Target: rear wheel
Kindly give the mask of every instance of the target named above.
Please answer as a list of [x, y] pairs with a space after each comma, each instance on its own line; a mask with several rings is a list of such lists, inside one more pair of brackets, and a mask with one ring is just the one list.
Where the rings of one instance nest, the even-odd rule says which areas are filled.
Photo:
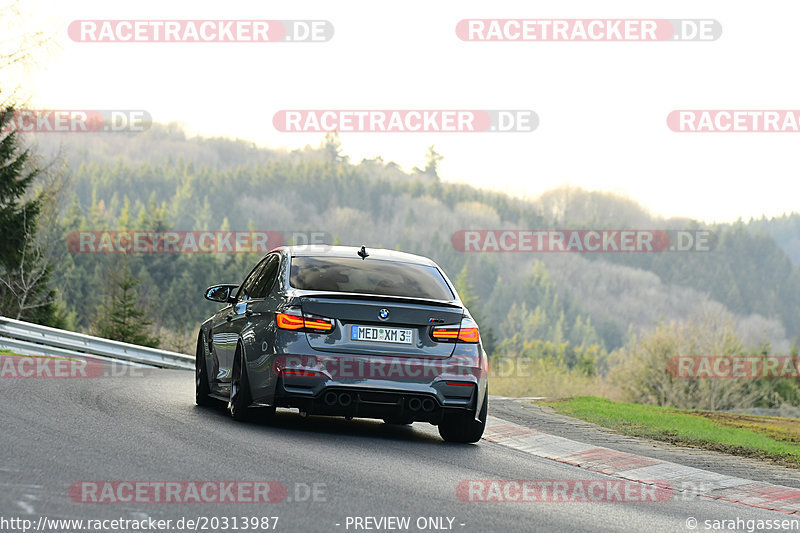
[[441, 421], [438, 427], [440, 435], [446, 442], [473, 443], [479, 441], [484, 431], [486, 423], [488, 407], [488, 392], [485, 397], [479, 413], [480, 421], [475, 421], [474, 417], [471, 412], [466, 415], [458, 415], [446, 417]]
[[228, 405], [228, 410], [232, 418], [238, 421], [250, 421], [256, 418], [268, 418], [275, 413], [275, 407], [259, 408], [251, 408], [252, 398], [248, 375], [244, 363], [245, 359], [240, 346], [236, 351], [232, 372], [230, 392], [230, 397]]
[[237, 348], [234, 360], [232, 371], [230, 391], [230, 397], [228, 405], [228, 410], [232, 418], [239, 421], [243, 421], [252, 419], [252, 412], [249, 408], [252, 401], [247, 373], [243, 363], [244, 358], [240, 348]]
[[196, 404], [202, 406], [209, 406], [214, 404], [214, 400], [210, 396], [210, 389], [208, 380], [205, 353], [205, 345], [203, 336], [201, 333], [198, 337], [195, 366], [196, 388]]

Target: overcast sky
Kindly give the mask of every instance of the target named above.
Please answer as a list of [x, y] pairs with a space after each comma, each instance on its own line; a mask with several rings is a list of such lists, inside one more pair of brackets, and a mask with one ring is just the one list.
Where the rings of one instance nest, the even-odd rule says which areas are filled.
[[[323, 134], [279, 133], [272, 125], [273, 114], [284, 109], [533, 109], [541, 121], [536, 131], [523, 133], [342, 133], [344, 151], [355, 162], [378, 155], [407, 169], [424, 165], [424, 153], [431, 143], [445, 157], [440, 166], [441, 178], [532, 197], [563, 183], [626, 194], [657, 214], [721, 221], [800, 210], [799, 133], [675, 133], [667, 127], [666, 116], [675, 109], [800, 109], [800, 70], [795, 62], [800, 45], [797, 2], [672, 1], [649, 6], [640, 1], [505, 2], [447, 1], [368, 2], [364, 1], [88, 1], [22, 0], [30, 23], [53, 32], [58, 45], [36, 70], [19, 75], [32, 107], [54, 109], [145, 109], [158, 122], [180, 121], [192, 133], [249, 139], [262, 146], [294, 148], [320, 144]], [[323, 19], [332, 22], [336, 35], [327, 43], [75, 43], [68, 38], [67, 25], [74, 19]], [[715, 19], [722, 24], [722, 36], [714, 42], [463, 42], [456, 36], [455, 25], [464, 18], [570, 18]]]

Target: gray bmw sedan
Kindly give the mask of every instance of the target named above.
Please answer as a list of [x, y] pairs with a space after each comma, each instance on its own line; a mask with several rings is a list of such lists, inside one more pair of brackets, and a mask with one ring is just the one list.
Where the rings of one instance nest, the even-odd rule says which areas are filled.
[[263, 257], [240, 285], [222, 284], [207, 288], [205, 298], [225, 305], [199, 328], [196, 356], [196, 402], [204, 406], [223, 400], [236, 421], [271, 416], [277, 408], [295, 408], [305, 414], [383, 419], [392, 424], [427, 422], [437, 426], [444, 441], [475, 442], [481, 438], [486, 424], [488, 397], [488, 361], [481, 343], [478, 326], [462, 303], [452, 283], [434, 261], [423, 257], [389, 250], [317, 245], [280, 247]]

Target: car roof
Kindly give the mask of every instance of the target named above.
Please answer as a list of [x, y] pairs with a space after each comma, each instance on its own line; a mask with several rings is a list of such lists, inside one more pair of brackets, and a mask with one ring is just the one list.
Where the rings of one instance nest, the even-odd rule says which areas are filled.
[[[361, 247], [319, 245], [303, 245], [301, 246], [288, 246], [280, 248], [288, 252], [291, 256], [322, 257], [341, 257], [360, 258], [357, 254]], [[399, 262], [438, 267], [436, 263], [430, 259], [422, 256], [386, 249], [365, 247], [369, 255], [365, 260], [373, 260]]]

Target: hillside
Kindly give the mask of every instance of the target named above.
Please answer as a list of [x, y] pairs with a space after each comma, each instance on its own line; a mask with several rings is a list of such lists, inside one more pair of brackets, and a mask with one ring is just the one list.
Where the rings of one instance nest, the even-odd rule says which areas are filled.
[[[719, 241], [712, 252], [628, 254], [615, 253], [465, 253], [455, 250], [450, 239], [457, 230], [510, 228], [683, 229], [700, 227], [692, 220], [659, 220], [629, 198], [570, 188], [553, 189], [532, 202], [447, 181], [422, 171], [405, 172], [396, 165], [379, 159], [349, 162], [332, 136], [318, 147], [289, 152], [259, 148], [240, 140], [187, 138], [178, 126], [156, 126], [140, 135], [115, 134], [41, 135], [34, 141], [42, 154], [60, 153], [70, 169], [71, 198], [65, 198], [61, 219], [63, 240], [71, 231], [128, 229], [321, 231], [336, 243], [393, 248], [428, 255], [442, 265], [472, 301], [472, 308], [499, 345], [521, 332], [535, 339], [609, 351], [622, 346], [630, 334], [650, 330], [661, 321], [683, 321], [713, 313], [735, 322], [739, 335], [752, 346], [768, 341], [774, 349], [785, 352], [800, 331], [800, 271], [775, 238], [791, 251], [797, 215], [771, 224], [772, 232], [762, 223], [723, 225], [711, 228]], [[215, 282], [238, 281], [255, 258], [247, 254], [135, 255], [128, 257], [153, 321], [178, 332], [192, 331], [215, 307], [202, 299], [202, 289]], [[102, 293], [96, 289], [123, 258], [118, 254], [68, 254], [64, 243], [57, 284], [78, 328], [89, 328]]]

